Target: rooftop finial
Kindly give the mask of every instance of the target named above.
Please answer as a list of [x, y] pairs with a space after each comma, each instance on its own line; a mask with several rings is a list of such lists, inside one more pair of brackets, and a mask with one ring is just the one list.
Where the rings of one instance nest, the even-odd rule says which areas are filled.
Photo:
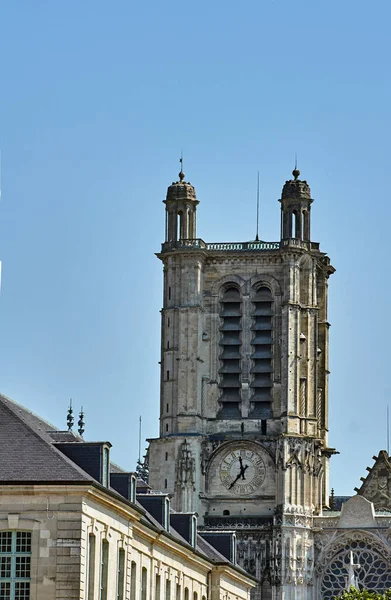
[[183, 151], [181, 151], [181, 156], [179, 161], [180, 163], [180, 170], [179, 177], [181, 183], [183, 181], [185, 177], [185, 173], [183, 171]]
[[84, 413], [83, 408], [82, 406], [79, 414], [78, 427], [78, 432], [81, 438], [85, 430]]
[[295, 167], [293, 171], [292, 170], [292, 175], [293, 175], [295, 180], [297, 180], [300, 174], [300, 172], [297, 167], [297, 153], [295, 153]]
[[70, 399], [70, 402], [67, 415], [67, 421], [68, 431], [71, 431], [73, 426], [74, 420], [72, 405], [72, 399]]

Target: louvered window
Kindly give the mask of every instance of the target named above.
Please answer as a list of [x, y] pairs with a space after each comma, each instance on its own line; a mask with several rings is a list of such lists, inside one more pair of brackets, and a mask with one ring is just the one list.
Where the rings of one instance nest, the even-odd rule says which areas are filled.
[[229, 287], [225, 291], [221, 300], [220, 307], [221, 326], [220, 331], [220, 356], [219, 385], [221, 392], [219, 400], [221, 407], [218, 417], [222, 418], [236, 418], [240, 417], [240, 405], [241, 399], [240, 395], [241, 381], [241, 340], [242, 318], [242, 305], [240, 291], [234, 287]]
[[262, 287], [257, 290], [252, 299], [252, 333], [251, 340], [252, 350], [251, 381], [250, 386], [251, 390], [250, 405], [250, 417], [262, 419], [266, 419], [272, 416], [271, 411], [271, 402], [273, 346], [272, 326], [273, 312], [273, 299], [269, 288]]

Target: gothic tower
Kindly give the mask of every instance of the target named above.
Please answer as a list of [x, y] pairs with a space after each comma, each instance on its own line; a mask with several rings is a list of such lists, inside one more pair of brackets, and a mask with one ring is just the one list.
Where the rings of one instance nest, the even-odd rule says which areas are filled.
[[185, 512], [196, 511], [203, 529], [236, 532], [238, 562], [260, 580], [257, 598], [312, 598], [313, 560], [312, 518], [328, 504], [328, 462], [333, 451], [328, 448], [328, 347], [327, 296], [328, 278], [334, 271], [327, 256], [310, 237], [311, 195], [307, 182], [299, 179], [300, 172], [295, 168], [292, 180], [286, 181], [281, 194], [281, 239], [277, 242], [257, 241], [209, 244], [196, 236], [197, 199], [195, 189], [180, 172], [178, 181], [169, 186], [166, 199], [166, 235], [159, 257], [164, 267], [164, 292], [162, 314], [160, 436], [150, 441], [150, 485], [172, 495], [174, 509]]

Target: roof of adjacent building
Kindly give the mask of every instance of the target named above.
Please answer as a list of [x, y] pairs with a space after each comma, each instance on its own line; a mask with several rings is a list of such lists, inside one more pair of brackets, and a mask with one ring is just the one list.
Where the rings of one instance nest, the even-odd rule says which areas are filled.
[[367, 467], [368, 474], [365, 478], [361, 478], [362, 484], [360, 488], [355, 488], [357, 493], [373, 503], [376, 511], [391, 511], [391, 462], [387, 451], [381, 450], [378, 455], [373, 457], [374, 463], [372, 467]]
[[[0, 484], [38, 484], [42, 483], [75, 484], [91, 483], [98, 485], [109, 493], [115, 495], [123, 501], [131, 502], [113, 489], [106, 488], [62, 452], [56, 445], [65, 446], [74, 443], [82, 446], [86, 445], [83, 438], [71, 431], [59, 431], [51, 424], [29, 410], [5, 396], [0, 394], [0, 480]], [[169, 533], [137, 500], [133, 504], [141, 514], [141, 521], [164, 532], [180, 543], [192, 547], [172, 526]], [[197, 534], [197, 548], [193, 550], [213, 562], [222, 563], [229, 563], [226, 558], [202, 537]], [[128, 473], [114, 463], [110, 463], [110, 472], [118, 474]], [[138, 486], [149, 490], [149, 485], [139, 479]], [[252, 579], [254, 579], [239, 567], [232, 564], [233, 567]]]
[[91, 481], [91, 476], [81, 469], [54, 446], [51, 434], [57, 432], [53, 426], [25, 408], [4, 396], [0, 394], [0, 432], [1, 436], [0, 455], [0, 482], [78, 482], [84, 482]]

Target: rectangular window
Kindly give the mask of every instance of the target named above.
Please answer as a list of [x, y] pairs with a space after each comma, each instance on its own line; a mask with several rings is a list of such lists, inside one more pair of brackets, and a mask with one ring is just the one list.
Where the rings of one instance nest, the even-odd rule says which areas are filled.
[[164, 525], [165, 528], [169, 533], [170, 529], [170, 501], [168, 497], [167, 496], [164, 500]]
[[125, 570], [125, 550], [121, 547], [118, 552], [118, 571], [117, 594], [117, 600], [124, 600], [124, 592]]
[[131, 475], [130, 486], [130, 501], [134, 503], [136, 502], [136, 494], [137, 482], [137, 478], [133, 475]]
[[166, 581], [165, 599], [166, 600], [171, 600], [171, 582], [168, 578]]
[[101, 565], [100, 588], [100, 600], [107, 600], [108, 582], [108, 570], [109, 548], [109, 544], [107, 540], [103, 540], [101, 550]]
[[96, 539], [94, 534], [89, 534], [88, 547], [88, 600], [94, 600], [95, 594], [95, 557]]
[[161, 579], [159, 574], [156, 574], [155, 583], [155, 600], [160, 600], [161, 592]]
[[176, 586], [176, 600], [181, 600], [181, 587], [178, 583]]
[[30, 600], [31, 555], [31, 532], [26, 532], [6, 531], [0, 533], [0, 600]]
[[197, 536], [197, 517], [194, 515], [192, 515], [191, 518], [191, 544], [193, 548], [196, 548]]

